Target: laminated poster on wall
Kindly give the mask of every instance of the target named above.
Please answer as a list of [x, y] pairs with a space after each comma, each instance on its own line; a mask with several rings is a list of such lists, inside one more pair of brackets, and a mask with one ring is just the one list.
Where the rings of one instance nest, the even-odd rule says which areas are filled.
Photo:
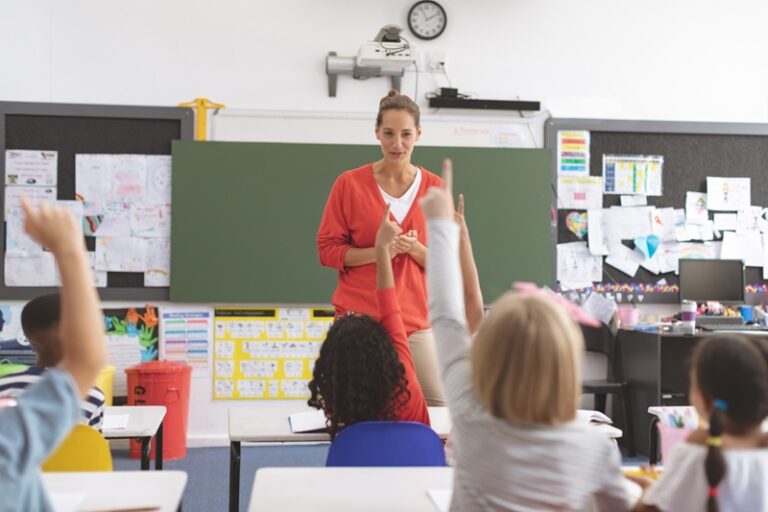
[[558, 131], [557, 138], [557, 166], [558, 174], [562, 176], [589, 176], [590, 150], [590, 132], [585, 130], [571, 130], [569, 131]]
[[142, 308], [112, 308], [103, 310], [104, 322], [107, 336], [108, 364], [115, 367], [114, 396], [125, 396], [127, 391], [125, 369], [141, 363], [158, 359], [158, 330], [159, 320], [155, 306], [148, 305]]
[[334, 317], [334, 310], [316, 308], [242, 307], [238, 308], [215, 308], [214, 333], [214, 399], [305, 399], [309, 397], [308, 386], [321, 345]]
[[209, 307], [201, 307], [163, 306], [160, 311], [160, 353], [163, 360], [182, 362], [192, 366], [192, 378], [204, 378], [210, 376], [212, 334], [213, 330], [213, 309]]
[[604, 193], [622, 195], [622, 194], [652, 196], [662, 196], [663, 165], [664, 157], [657, 155], [613, 155], [607, 154], [603, 156], [602, 168]]
[[2, 303], [0, 306], [0, 360], [6, 360], [15, 364], [20, 364], [33, 365], [36, 361], [36, 354], [22, 330], [20, 317], [24, 304], [16, 304]]

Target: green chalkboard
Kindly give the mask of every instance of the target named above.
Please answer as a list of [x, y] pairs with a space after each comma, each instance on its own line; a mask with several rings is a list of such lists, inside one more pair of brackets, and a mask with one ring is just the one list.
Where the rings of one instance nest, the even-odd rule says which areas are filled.
[[[321, 214], [333, 182], [341, 172], [380, 158], [378, 146], [347, 145], [176, 141], [173, 145], [173, 194], [171, 300], [175, 302], [329, 304], [336, 281], [336, 271], [320, 266], [314, 241]], [[485, 298], [489, 303], [505, 291], [513, 280], [529, 280], [544, 284], [552, 284], [552, 237], [550, 225], [551, 176], [549, 150], [525, 149], [416, 147], [413, 162], [439, 173], [441, 159], [448, 157], [454, 161], [456, 191], [465, 193], [468, 220]]]

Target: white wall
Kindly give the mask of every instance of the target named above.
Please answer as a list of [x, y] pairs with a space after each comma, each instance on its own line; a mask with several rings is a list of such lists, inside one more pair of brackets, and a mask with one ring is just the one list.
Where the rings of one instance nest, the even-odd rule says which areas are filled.
[[[385, 23], [405, 24], [406, 11], [416, 0], [357, 0], [220, 0], [134, 0], [127, 2], [96, 0], [0, 0], [0, 101], [170, 105], [204, 96], [233, 109], [328, 113], [359, 113], [358, 118], [372, 115], [380, 97], [390, 88], [388, 78], [355, 81], [350, 77], [340, 77], [337, 98], [328, 98], [324, 62], [328, 50], [350, 56]], [[448, 29], [434, 42], [417, 42], [419, 50], [445, 52], [452, 86], [485, 98], [539, 100], [556, 117], [768, 122], [768, 73], [766, 66], [768, 3], [760, 0], [647, 0], [643, 2], [608, 0], [573, 1], [563, 0], [440, 0], [448, 11]], [[249, 402], [212, 402], [210, 380], [194, 380], [190, 419], [190, 443], [205, 444], [214, 438], [225, 441], [227, 407], [253, 405]], [[444, 76], [419, 73], [420, 105], [427, 106], [423, 93], [448, 84]], [[414, 93], [415, 72], [409, 72], [403, 82], [404, 93]], [[434, 118], [463, 115], [459, 112], [428, 112]], [[540, 145], [540, 129], [534, 131]], [[239, 120], [231, 116], [230, 127]]]
[[[99, 0], [0, 0], [0, 100], [170, 105], [204, 95], [231, 108], [370, 112], [389, 86], [386, 78], [357, 81], [342, 76], [337, 99], [327, 97], [323, 58], [330, 49], [351, 56], [363, 40], [373, 37], [384, 23], [405, 24], [406, 11], [415, 0], [391, 0], [387, 2], [335, 0], [225, 0], [136, 0], [128, 2], [106, 2]], [[768, 4], [760, 0], [673, 0], [571, 2], [566, 0], [441, 0], [448, 13], [448, 29], [437, 41], [418, 43], [420, 50], [446, 52], [448, 73], [454, 86], [490, 99], [521, 98], [542, 101], [554, 116], [727, 121], [768, 121], [768, 80], [765, 62]], [[443, 77], [422, 73], [419, 87], [422, 92], [446, 83]], [[408, 73], [402, 89], [413, 92], [414, 73]]]

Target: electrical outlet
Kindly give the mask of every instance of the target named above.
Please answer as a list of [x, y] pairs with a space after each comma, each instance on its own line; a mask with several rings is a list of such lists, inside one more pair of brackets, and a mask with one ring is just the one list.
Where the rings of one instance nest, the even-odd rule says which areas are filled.
[[427, 52], [427, 69], [431, 72], [441, 72], [444, 70], [446, 62], [446, 52]]

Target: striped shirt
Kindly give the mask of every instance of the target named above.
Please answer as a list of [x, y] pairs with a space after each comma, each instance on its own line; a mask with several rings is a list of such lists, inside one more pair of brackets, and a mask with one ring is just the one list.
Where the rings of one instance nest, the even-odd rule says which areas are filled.
[[620, 465], [620, 452], [611, 442], [594, 428], [576, 421], [554, 426], [516, 424], [493, 416], [477, 400], [471, 381], [469, 350], [470, 337], [465, 324], [462, 283], [459, 259], [459, 226], [451, 219], [430, 219], [428, 223], [429, 248], [427, 266], [428, 291], [431, 320], [436, 339], [437, 355], [453, 425], [452, 433], [456, 462], [451, 510], [518, 511], [583, 511], [595, 506], [605, 511], [627, 511], [633, 506], [624, 486]]
[[[23, 393], [27, 387], [41, 380], [45, 369], [33, 366], [22, 372], [21, 372], [0, 377], [0, 397], [16, 397]], [[96, 429], [101, 430], [103, 419], [105, 398], [103, 393], [98, 387], [94, 386], [90, 390], [86, 399], [81, 402], [81, 406], [82, 422]]]

